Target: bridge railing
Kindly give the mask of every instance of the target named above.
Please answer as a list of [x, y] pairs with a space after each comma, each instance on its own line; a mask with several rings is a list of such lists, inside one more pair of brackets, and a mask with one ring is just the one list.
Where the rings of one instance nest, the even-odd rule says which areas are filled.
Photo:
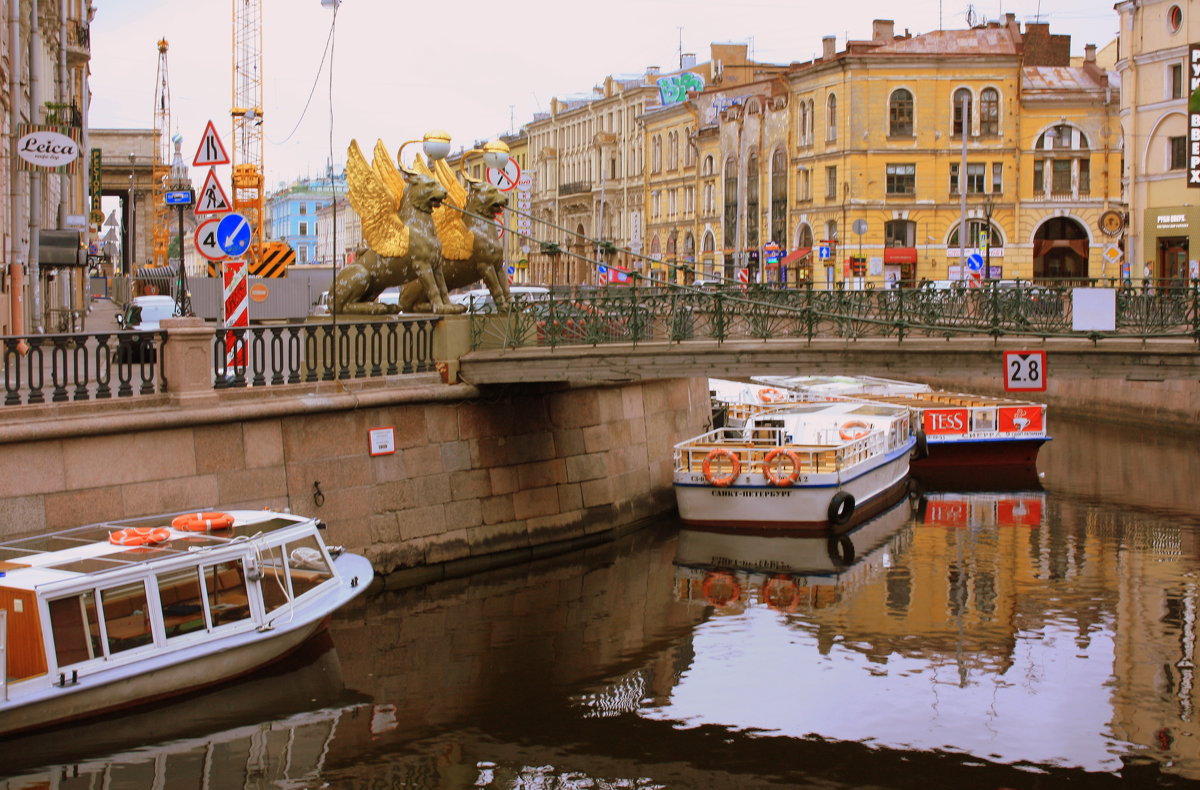
[[1115, 288], [1115, 329], [1111, 331], [1075, 331], [1073, 290], [1079, 283], [987, 283], [977, 288], [944, 288], [924, 287], [857, 290], [771, 287], [725, 288], [714, 291], [688, 288], [612, 288], [577, 291], [537, 302], [517, 301], [519, 309], [500, 314], [490, 309], [472, 313], [472, 348], [665, 341], [836, 337], [841, 338], [989, 336], [1167, 338], [1188, 338], [1200, 343], [1200, 286], [1194, 281], [1186, 285], [1122, 286]]
[[215, 331], [212, 350], [214, 384], [216, 388], [256, 387], [296, 383], [364, 378], [435, 371], [434, 330], [440, 319], [425, 317], [394, 320], [272, 325]]
[[161, 331], [149, 332], [124, 331], [116, 332], [14, 336], [2, 337], [4, 386], [3, 406], [136, 397], [164, 392], [168, 389], [161, 365], [161, 353], [167, 334]]

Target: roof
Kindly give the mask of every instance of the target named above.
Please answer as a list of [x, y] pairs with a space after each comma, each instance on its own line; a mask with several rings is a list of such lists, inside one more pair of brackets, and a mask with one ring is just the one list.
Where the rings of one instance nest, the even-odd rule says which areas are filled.
[[1104, 73], [1097, 74], [1084, 68], [1066, 67], [1033, 66], [1023, 68], [1022, 87], [1023, 91], [1060, 90], [1080, 90], [1087, 91], [1103, 89], [1107, 84], [1107, 78], [1102, 78]]
[[910, 38], [898, 38], [872, 50], [873, 54], [922, 55], [934, 54], [955, 55], [1018, 55], [1018, 45], [1010, 31], [1005, 26], [956, 30], [940, 30], [916, 35]]

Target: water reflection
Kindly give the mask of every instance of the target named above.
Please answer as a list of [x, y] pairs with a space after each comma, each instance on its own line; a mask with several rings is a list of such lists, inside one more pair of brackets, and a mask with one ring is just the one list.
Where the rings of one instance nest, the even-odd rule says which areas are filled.
[[[1040, 454], [1041, 482], [963, 481], [952, 490], [934, 489], [844, 536], [849, 542], [685, 532], [669, 521], [588, 551], [408, 590], [381, 593], [336, 616], [331, 626], [340, 672], [333, 696], [283, 709], [265, 703], [259, 716], [205, 724], [204, 751], [210, 787], [255, 785], [254, 767], [295, 763], [294, 773], [268, 772], [262, 785], [349, 788], [656, 788], [1045, 787], [1188, 786], [1200, 782], [1196, 664], [1200, 518], [1179, 477], [1197, 470], [1182, 445], [1120, 434], [1106, 445], [1103, 430], [1056, 421], [1055, 439]], [[86, 759], [130, 766], [145, 752], [74, 731], [62, 732], [58, 745], [96, 738]], [[258, 736], [235, 749], [217, 748], [216, 741], [243, 727], [300, 734], [321, 750], [287, 753], [284, 739]], [[1161, 449], [1164, 466], [1130, 465], [1120, 454], [1147, 460]], [[280, 680], [272, 693], [295, 700], [296, 681]], [[329, 716], [325, 723], [278, 722], [310, 714]]]

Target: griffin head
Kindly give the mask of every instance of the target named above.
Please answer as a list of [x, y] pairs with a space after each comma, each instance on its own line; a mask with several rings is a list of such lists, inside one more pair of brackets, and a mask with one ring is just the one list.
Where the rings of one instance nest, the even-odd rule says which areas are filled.
[[490, 217], [497, 215], [508, 205], [507, 196], [492, 184], [472, 179], [469, 183], [469, 194], [466, 208], [470, 211], [481, 216]]
[[411, 171], [404, 170], [404, 178], [406, 185], [405, 193], [414, 209], [426, 213], [431, 213], [433, 209], [441, 205], [447, 197], [447, 191], [438, 181], [425, 175]]

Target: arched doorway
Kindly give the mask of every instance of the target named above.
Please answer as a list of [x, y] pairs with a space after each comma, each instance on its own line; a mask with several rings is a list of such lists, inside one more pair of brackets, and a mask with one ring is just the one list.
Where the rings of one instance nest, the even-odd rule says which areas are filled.
[[1085, 228], [1077, 221], [1069, 217], [1054, 217], [1045, 221], [1035, 232], [1033, 246], [1033, 276], [1034, 280], [1049, 279], [1087, 279], [1088, 273], [1089, 236]]

